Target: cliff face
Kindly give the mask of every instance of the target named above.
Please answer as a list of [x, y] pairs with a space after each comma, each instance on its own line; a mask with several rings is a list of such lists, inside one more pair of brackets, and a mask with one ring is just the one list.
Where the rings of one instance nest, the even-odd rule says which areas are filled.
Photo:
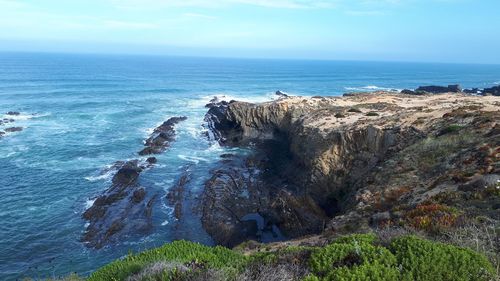
[[[221, 144], [238, 145], [257, 140], [270, 139], [281, 141], [283, 145], [287, 147], [293, 159], [294, 165], [301, 168], [294, 171], [299, 174], [296, 178], [307, 191], [311, 195], [320, 202], [327, 200], [324, 194], [331, 194], [338, 191], [339, 187], [351, 184], [370, 170], [389, 153], [397, 151], [423, 137], [424, 133], [413, 126], [400, 127], [380, 122], [380, 116], [362, 118], [363, 112], [346, 113], [350, 111], [358, 111], [345, 105], [345, 101], [334, 99], [314, 99], [290, 98], [274, 102], [259, 104], [236, 102], [212, 108], [206, 118], [217, 115], [218, 119], [211, 122], [213, 128], [219, 132]], [[366, 102], [366, 112], [370, 112], [372, 108], [377, 107], [386, 113], [389, 109], [388, 105], [374, 105]], [[391, 110], [399, 110], [397, 106], [391, 106]], [[356, 103], [357, 108], [363, 103]]]
[[[324, 214], [313, 216], [319, 225], [326, 215], [329, 221], [326, 225], [309, 228], [308, 232], [316, 232], [324, 227], [339, 229], [355, 221], [359, 228], [373, 223], [373, 217], [385, 220], [402, 219], [398, 217], [393, 218], [392, 213], [402, 202], [414, 205], [420, 203], [431, 194], [435, 195], [450, 190], [458, 192], [460, 186], [486, 176], [493, 178], [498, 177], [499, 149], [498, 121], [500, 101], [498, 97], [476, 97], [454, 94], [414, 96], [380, 92], [371, 94], [360, 94], [347, 97], [313, 98], [291, 97], [260, 104], [237, 102], [212, 104], [206, 118], [216, 138], [222, 145], [243, 146], [250, 143], [274, 142], [281, 156], [286, 153], [285, 164], [261, 167], [265, 170], [274, 168], [279, 181], [273, 180], [273, 187], [264, 188], [288, 193], [292, 198], [282, 197], [288, 213], [297, 212], [297, 205], [304, 209], [304, 205], [290, 203], [301, 199], [309, 202], [306, 208], [298, 213], [321, 213], [313, 210], [320, 209]], [[291, 228], [300, 227], [300, 222], [289, 226], [284, 225], [285, 216], [266, 215], [289, 235], [295, 236]], [[460, 182], [451, 180], [460, 169], [468, 169], [469, 178], [462, 178]], [[399, 194], [390, 205], [385, 197], [391, 191]], [[265, 153], [270, 163], [277, 162], [272, 150]], [[480, 146], [486, 144], [489, 156], [478, 153]], [[463, 163], [457, 161], [468, 156], [480, 159]], [[269, 181], [264, 179], [260, 186], [269, 186]], [[484, 167], [484, 161], [489, 162], [489, 167]], [[436, 181], [448, 182], [441, 186]], [[421, 167], [429, 165], [428, 170]]]

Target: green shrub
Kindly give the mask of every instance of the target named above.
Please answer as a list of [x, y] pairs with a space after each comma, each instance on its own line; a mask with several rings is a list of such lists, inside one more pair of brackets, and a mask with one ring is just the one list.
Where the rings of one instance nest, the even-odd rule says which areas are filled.
[[315, 275], [308, 276], [309, 280], [396, 280], [399, 275], [396, 266], [396, 257], [387, 249], [383, 247], [373, 245], [376, 236], [368, 234], [369, 235], [354, 235], [341, 238], [329, 245], [316, 251], [311, 257], [310, 262], [311, 270]]
[[308, 281], [333, 280], [349, 281], [360, 280], [378, 280], [382, 281], [391, 280], [420, 281], [434, 280], [441, 281], [490, 280], [493, 276], [493, 268], [485, 257], [471, 250], [459, 248], [454, 246], [421, 239], [414, 236], [405, 236], [394, 240], [389, 248], [376, 245], [377, 241], [374, 235], [369, 234], [365, 235], [353, 235], [340, 238], [324, 248], [317, 249], [310, 258], [310, 268], [312, 273], [304, 279]]
[[375, 112], [369, 112], [365, 115], [368, 116], [379, 116], [379, 114]]
[[[239, 280], [251, 276], [259, 276], [260, 280], [264, 280], [268, 277], [283, 274], [308, 281], [325, 281], [329, 280], [352, 281], [362, 280], [391, 281], [421, 281], [428, 280], [437, 281], [494, 280], [494, 272], [491, 264], [486, 257], [471, 250], [434, 242], [411, 236], [403, 236], [392, 241], [389, 247], [380, 246], [375, 234], [356, 234], [339, 238], [325, 247], [312, 247], [292, 246], [265, 253], [257, 252], [247, 256], [223, 247], [210, 247], [186, 241], [178, 241], [110, 263], [92, 274], [88, 281], [126, 280], [132, 276], [134, 280], [168, 280]], [[279, 267], [282, 271], [273, 270]]]
[[406, 236], [394, 240], [391, 244], [390, 248], [396, 257], [402, 269], [401, 273], [402, 275], [401, 280], [413, 280], [417, 281], [422, 280], [448, 281], [473, 280], [490, 280], [493, 273], [493, 269], [491, 265], [485, 257], [469, 249], [459, 248], [454, 246], [425, 240], [412, 236]]
[[125, 280], [127, 277], [138, 273], [147, 266], [160, 261], [169, 261], [183, 263], [189, 263], [193, 262], [204, 265], [209, 268], [222, 269], [228, 271], [228, 274], [235, 273], [241, 269], [245, 264], [247, 260], [245, 256], [229, 249], [220, 246], [214, 247], [205, 246], [200, 244], [186, 241], [175, 241], [164, 246], [146, 251], [136, 255], [130, 255], [123, 259], [115, 261], [103, 267], [94, 273], [89, 277], [89, 281], [118, 280]]

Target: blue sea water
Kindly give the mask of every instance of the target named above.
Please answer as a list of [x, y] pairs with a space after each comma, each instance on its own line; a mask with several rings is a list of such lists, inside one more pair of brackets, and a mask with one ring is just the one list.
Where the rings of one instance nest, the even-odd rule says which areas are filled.
[[179, 177], [183, 167], [190, 164], [194, 179], [187, 188], [195, 192], [201, 190], [224, 148], [206, 140], [203, 133], [204, 105], [214, 96], [253, 101], [271, 100], [276, 89], [305, 96], [324, 95], [340, 95], [346, 91], [413, 88], [426, 84], [445, 85], [459, 83], [466, 87], [485, 87], [500, 84], [500, 65], [475, 65], [328, 61], [258, 60], [175, 57], [0, 53], [0, 119], [8, 111], [21, 111], [12, 125], [25, 127], [22, 132], [10, 133], [0, 139], [0, 281], [26, 277], [53, 277], [75, 272], [84, 275], [112, 260], [124, 256], [130, 251], [139, 251], [181, 238], [212, 244], [211, 240], [201, 228], [199, 220], [195, 217], [174, 230], [175, 220], [169, 207], [165, 205], [154, 210], [154, 232], [146, 237], [131, 237], [118, 244], [98, 250], [88, 249], [79, 240], [85, 228], [81, 215], [95, 197], [108, 187], [112, 173], [101, 174], [102, 170], [119, 160], [134, 159], [151, 129], [172, 116], [186, 115], [189, 119], [179, 125], [177, 140], [168, 151], [159, 156], [159, 164], [141, 175], [142, 185], [166, 193]]

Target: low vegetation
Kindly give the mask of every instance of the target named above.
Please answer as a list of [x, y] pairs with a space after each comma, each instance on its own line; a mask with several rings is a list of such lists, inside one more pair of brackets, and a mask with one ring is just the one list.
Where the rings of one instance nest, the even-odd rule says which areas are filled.
[[88, 280], [94, 281], [109, 280], [306, 280], [448, 280], [494, 280], [495, 270], [486, 257], [472, 250], [427, 240], [410, 235], [405, 235], [382, 243], [375, 234], [355, 234], [339, 238], [323, 247], [312, 247], [290, 246], [276, 250], [266, 247], [246, 254], [241, 250], [232, 250], [222, 247], [210, 247], [186, 241], [178, 241], [137, 254], [132, 254], [123, 259], [108, 264], [91, 275]]

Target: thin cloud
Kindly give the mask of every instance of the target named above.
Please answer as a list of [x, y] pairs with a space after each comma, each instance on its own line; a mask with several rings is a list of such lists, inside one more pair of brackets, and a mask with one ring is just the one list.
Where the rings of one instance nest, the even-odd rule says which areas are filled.
[[184, 7], [207, 8], [217, 8], [238, 5], [244, 5], [271, 8], [300, 9], [321, 8], [333, 8], [338, 0], [332, 0], [328, 1], [324, 0], [214, 0], [210, 1], [200, 0], [110, 0], [116, 7], [132, 9], [135, 8], [145, 8], [168, 7]]
[[118, 21], [120, 20], [105, 20], [104, 22], [103, 20], [104, 27], [110, 28], [113, 29], [154, 29], [158, 28], [158, 25], [152, 23], [140, 22]]
[[217, 19], [217, 17], [204, 14], [196, 13], [184, 13], [183, 15], [184, 17], [193, 18], [203, 19], [212, 20]]

